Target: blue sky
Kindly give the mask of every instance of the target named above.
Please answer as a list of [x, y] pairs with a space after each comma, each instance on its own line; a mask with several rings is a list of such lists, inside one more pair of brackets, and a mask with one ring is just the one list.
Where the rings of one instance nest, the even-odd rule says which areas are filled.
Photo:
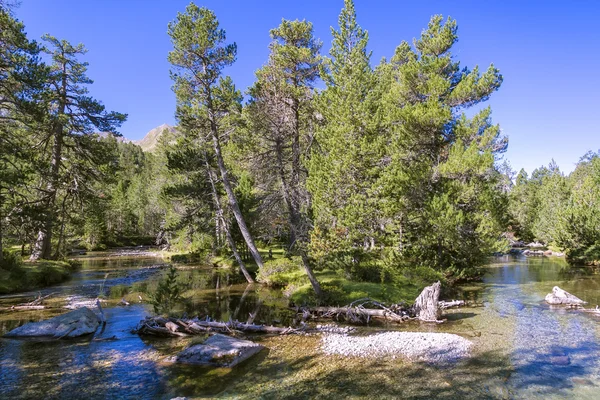
[[[511, 141], [505, 157], [516, 171], [523, 167], [529, 172], [554, 158], [563, 171], [569, 172], [586, 151], [600, 149], [600, 131], [598, 124], [600, 101], [600, 30], [596, 27], [600, 9], [600, 1], [480, 1], [356, 0], [358, 21], [369, 33], [374, 65], [383, 57], [390, 57], [399, 42], [418, 36], [434, 13], [457, 19], [460, 39], [453, 53], [463, 66], [484, 68], [493, 62], [504, 74], [504, 85], [490, 100], [494, 119]], [[129, 118], [120, 131], [129, 139], [140, 139], [151, 129], [163, 123], [174, 124], [175, 98], [170, 88], [169, 65], [166, 59], [171, 46], [167, 33], [167, 25], [190, 1], [124, 0], [86, 1], [75, 0], [23, 0], [15, 15], [25, 23], [29, 38], [39, 38], [44, 32], [76, 43], [83, 42], [90, 52], [84, 57], [90, 64], [88, 74], [95, 82], [90, 89], [92, 94], [112, 110], [128, 113]], [[238, 43], [238, 59], [235, 65], [227, 70], [239, 88], [244, 89], [253, 83], [255, 70], [267, 60], [270, 29], [278, 25], [282, 19], [306, 19], [314, 23], [316, 36], [323, 41], [325, 54], [331, 43], [330, 26], [337, 24], [337, 17], [343, 5], [343, 0], [265, 1], [211, 1], [196, 2], [215, 11], [230, 40]]]

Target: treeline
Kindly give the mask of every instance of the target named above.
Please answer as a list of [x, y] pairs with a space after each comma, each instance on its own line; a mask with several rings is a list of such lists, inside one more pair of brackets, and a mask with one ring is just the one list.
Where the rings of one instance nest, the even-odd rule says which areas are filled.
[[357, 24], [353, 1], [346, 1], [338, 21], [329, 57], [323, 54], [310, 22], [285, 20], [271, 31], [270, 54], [244, 97], [223, 70], [236, 61], [236, 45], [228, 42], [213, 12], [191, 4], [167, 27], [174, 48], [169, 55], [177, 100], [178, 134], [163, 138], [156, 154], [143, 153], [134, 146], [95, 134], [102, 131], [114, 136], [125, 115], [109, 112], [87, 94], [86, 64], [78, 59], [86, 49], [46, 36], [43, 46], [26, 39], [22, 27], [4, 6], [2, 13], [2, 198], [2, 227], [23, 243], [33, 243], [31, 258], [59, 257], [67, 238], [78, 238], [92, 246], [125, 234], [157, 234], [171, 242], [183, 241], [214, 253], [225, 247], [244, 271], [249, 258], [261, 269], [264, 263], [256, 243], [283, 243], [287, 254], [300, 262], [317, 294], [321, 291], [314, 270], [333, 268], [356, 280], [389, 281], [400, 274], [458, 278], [472, 275], [489, 254], [506, 246], [501, 234], [507, 225], [507, 182], [496, 164], [507, 143], [491, 120], [491, 109], [481, 108], [467, 115], [465, 111], [487, 100], [503, 81], [494, 65], [484, 69], [462, 67], [451, 52], [458, 38], [456, 21], [435, 15], [417, 40], [400, 43], [390, 59], [373, 66], [366, 32]]
[[513, 230], [520, 239], [526, 241], [537, 241], [565, 252], [567, 260], [574, 264], [600, 264], [600, 153], [589, 152], [581, 158], [573, 172], [565, 176], [553, 160], [549, 165], [534, 170], [530, 178], [524, 170], [520, 171], [516, 177], [514, 186], [510, 194], [510, 211]]
[[[401, 42], [390, 57], [374, 65], [368, 46], [369, 35], [357, 22], [353, 1], [345, 0], [328, 56], [324, 54], [310, 22], [285, 20], [270, 32], [269, 57], [256, 73], [255, 83], [243, 94], [223, 71], [236, 61], [237, 45], [229, 42], [213, 11], [191, 4], [167, 26], [173, 49], [168, 55], [177, 101], [177, 129], [164, 131], [152, 154], [120, 139], [116, 131], [126, 115], [110, 112], [87, 94], [86, 64], [79, 59], [86, 49], [46, 36], [43, 45], [27, 39], [22, 26], [4, 5], [1, 9], [0, 53], [0, 230], [12, 243], [31, 244], [31, 258], [59, 257], [75, 245], [99, 248], [148, 240], [180, 252], [232, 257], [248, 281], [254, 280], [249, 263], [261, 271], [281, 271], [285, 262], [263, 261], [265, 247], [282, 246], [286, 256], [304, 270], [316, 294], [322, 293], [317, 272], [327, 269], [352, 280], [393, 283], [399, 278], [450, 279], [472, 278], [490, 254], [507, 249], [506, 231], [512, 226], [521, 238], [539, 238], [566, 248], [566, 240], [539, 236], [555, 234], [541, 225], [554, 205], [543, 194], [550, 182], [560, 181], [560, 193], [550, 198], [575, 204], [586, 192], [576, 182], [588, 182], [596, 157], [583, 162], [571, 177], [526, 178], [520, 175], [514, 187], [500, 160], [509, 143], [491, 119], [491, 109], [480, 106], [502, 85], [502, 74], [492, 65], [483, 70], [461, 66], [452, 50], [458, 39], [456, 21], [435, 15], [417, 40]], [[573, 246], [590, 246], [580, 231], [569, 237]], [[584, 229], [579, 220], [565, 217], [574, 229]], [[598, 227], [584, 225], [596, 234]]]
[[116, 135], [116, 131], [127, 115], [106, 111], [103, 105], [88, 94], [87, 86], [93, 82], [86, 76], [87, 64], [78, 60], [86, 51], [83, 45], [74, 45], [49, 35], [43, 36], [41, 44], [30, 40], [25, 36], [23, 24], [14, 19], [5, 3], [0, 5], [0, 240], [6, 231], [17, 237], [22, 244], [31, 243], [31, 260], [57, 258], [66, 246], [67, 229], [76, 229], [80, 234], [88, 208], [102, 197], [97, 184], [110, 173], [112, 159], [103, 142], [99, 140], [98, 132]]
[[[435, 15], [417, 40], [400, 43], [390, 59], [373, 66], [368, 46], [368, 33], [358, 25], [352, 1], [346, 1], [338, 22], [329, 56], [323, 55], [311, 22], [285, 20], [271, 31], [270, 54], [247, 93], [247, 102], [223, 69], [236, 62], [236, 44], [229, 43], [213, 12], [190, 4], [167, 28], [174, 48], [169, 55], [176, 94], [180, 137], [174, 151], [169, 156], [169, 167], [187, 171], [189, 179], [181, 183], [199, 192], [189, 199], [212, 193], [212, 201], [187, 203], [188, 210], [199, 213], [203, 207], [226, 237], [230, 250], [244, 242], [258, 267], [263, 269], [263, 261], [255, 240], [275, 238], [284, 243], [287, 253], [300, 262], [317, 294], [321, 291], [315, 270], [335, 269], [350, 279], [389, 282], [401, 275], [456, 279], [472, 276], [490, 253], [503, 249], [506, 244], [501, 235], [508, 225], [508, 181], [498, 168], [499, 157], [507, 148], [507, 140], [492, 122], [490, 108], [478, 108], [467, 115], [466, 111], [484, 102], [502, 84], [502, 76], [493, 65], [485, 69], [462, 67], [451, 52], [458, 38], [456, 21]], [[240, 199], [248, 200], [253, 206], [243, 211]]]

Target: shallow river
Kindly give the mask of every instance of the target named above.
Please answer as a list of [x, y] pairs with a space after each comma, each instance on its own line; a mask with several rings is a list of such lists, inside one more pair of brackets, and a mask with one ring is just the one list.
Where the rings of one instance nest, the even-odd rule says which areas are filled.
[[[600, 276], [589, 269], [570, 269], [562, 260], [545, 258], [525, 259], [495, 259], [489, 267], [483, 283], [462, 288], [464, 297], [477, 303], [477, 307], [449, 311], [447, 323], [438, 325], [406, 324], [392, 329], [449, 332], [459, 334], [474, 342], [472, 358], [455, 364], [442, 366], [406, 362], [400, 359], [368, 360], [323, 355], [319, 350], [319, 336], [253, 337], [269, 349], [232, 370], [174, 366], [162, 363], [163, 358], [188, 344], [186, 339], [141, 339], [130, 330], [153, 309], [143, 300], [126, 307], [115, 306], [117, 299], [105, 304], [107, 328], [94, 339], [112, 339], [103, 341], [47, 342], [0, 339], [0, 398], [15, 399], [168, 399], [179, 396], [197, 397], [292, 398], [525, 398], [561, 398], [600, 399], [600, 318], [576, 310], [552, 309], [542, 301], [555, 284], [589, 302], [592, 307], [600, 303]], [[254, 318], [256, 322], [288, 324], [294, 316], [285, 307], [285, 301], [278, 292], [238, 283], [231, 277], [216, 274], [210, 267], [187, 272], [190, 281], [186, 295], [191, 299], [183, 306], [188, 315], [209, 315], [223, 320]], [[82, 257], [83, 267], [68, 283], [42, 291], [42, 295], [54, 293], [53, 305], [67, 304], [75, 296], [83, 299], [104, 291], [108, 296], [115, 285], [135, 286], [162, 274], [161, 268], [147, 268], [164, 263], [160, 258], [102, 255]], [[28, 321], [41, 320], [64, 310], [37, 312], [0, 312], [0, 335]], [[21, 303], [34, 297], [36, 292], [0, 298], [0, 306]]]

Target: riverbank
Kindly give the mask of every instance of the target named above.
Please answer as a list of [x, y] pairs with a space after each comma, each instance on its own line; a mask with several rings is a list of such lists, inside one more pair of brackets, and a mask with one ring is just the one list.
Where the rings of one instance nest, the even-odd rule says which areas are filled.
[[0, 270], [0, 294], [7, 294], [43, 288], [49, 286], [64, 282], [70, 278], [72, 272], [76, 271], [81, 264], [76, 261], [52, 261], [48, 260], [28, 261], [23, 261], [15, 258], [4, 264]]

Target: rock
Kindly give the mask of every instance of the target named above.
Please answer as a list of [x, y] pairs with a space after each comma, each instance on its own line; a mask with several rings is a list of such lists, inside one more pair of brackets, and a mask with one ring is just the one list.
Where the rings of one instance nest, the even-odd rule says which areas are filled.
[[220, 334], [215, 334], [209, 338], [202, 344], [194, 345], [176, 355], [167, 358], [166, 362], [224, 367], [232, 367], [251, 357], [262, 350], [264, 346], [250, 341], [234, 338]]
[[567, 292], [561, 289], [557, 285], [552, 289], [552, 293], [550, 293], [545, 297], [545, 301], [549, 304], [554, 305], [582, 305], [588, 303]]
[[551, 256], [553, 255], [553, 251], [551, 250], [547, 250], [543, 252], [543, 255], [546, 256]]
[[534, 248], [544, 247], [545, 246], [541, 243], [537, 242], [532, 242], [528, 244], [527, 243], [527, 247]]
[[17, 338], [32, 337], [50, 337], [55, 339], [62, 338], [72, 338], [94, 333], [100, 324], [100, 319], [93, 311], [85, 307], [70, 312], [44, 321], [28, 323], [9, 332], [4, 336]]
[[556, 356], [551, 356], [550, 359], [550, 363], [553, 365], [568, 365], [571, 363], [570, 358], [568, 355], [558, 355]]

